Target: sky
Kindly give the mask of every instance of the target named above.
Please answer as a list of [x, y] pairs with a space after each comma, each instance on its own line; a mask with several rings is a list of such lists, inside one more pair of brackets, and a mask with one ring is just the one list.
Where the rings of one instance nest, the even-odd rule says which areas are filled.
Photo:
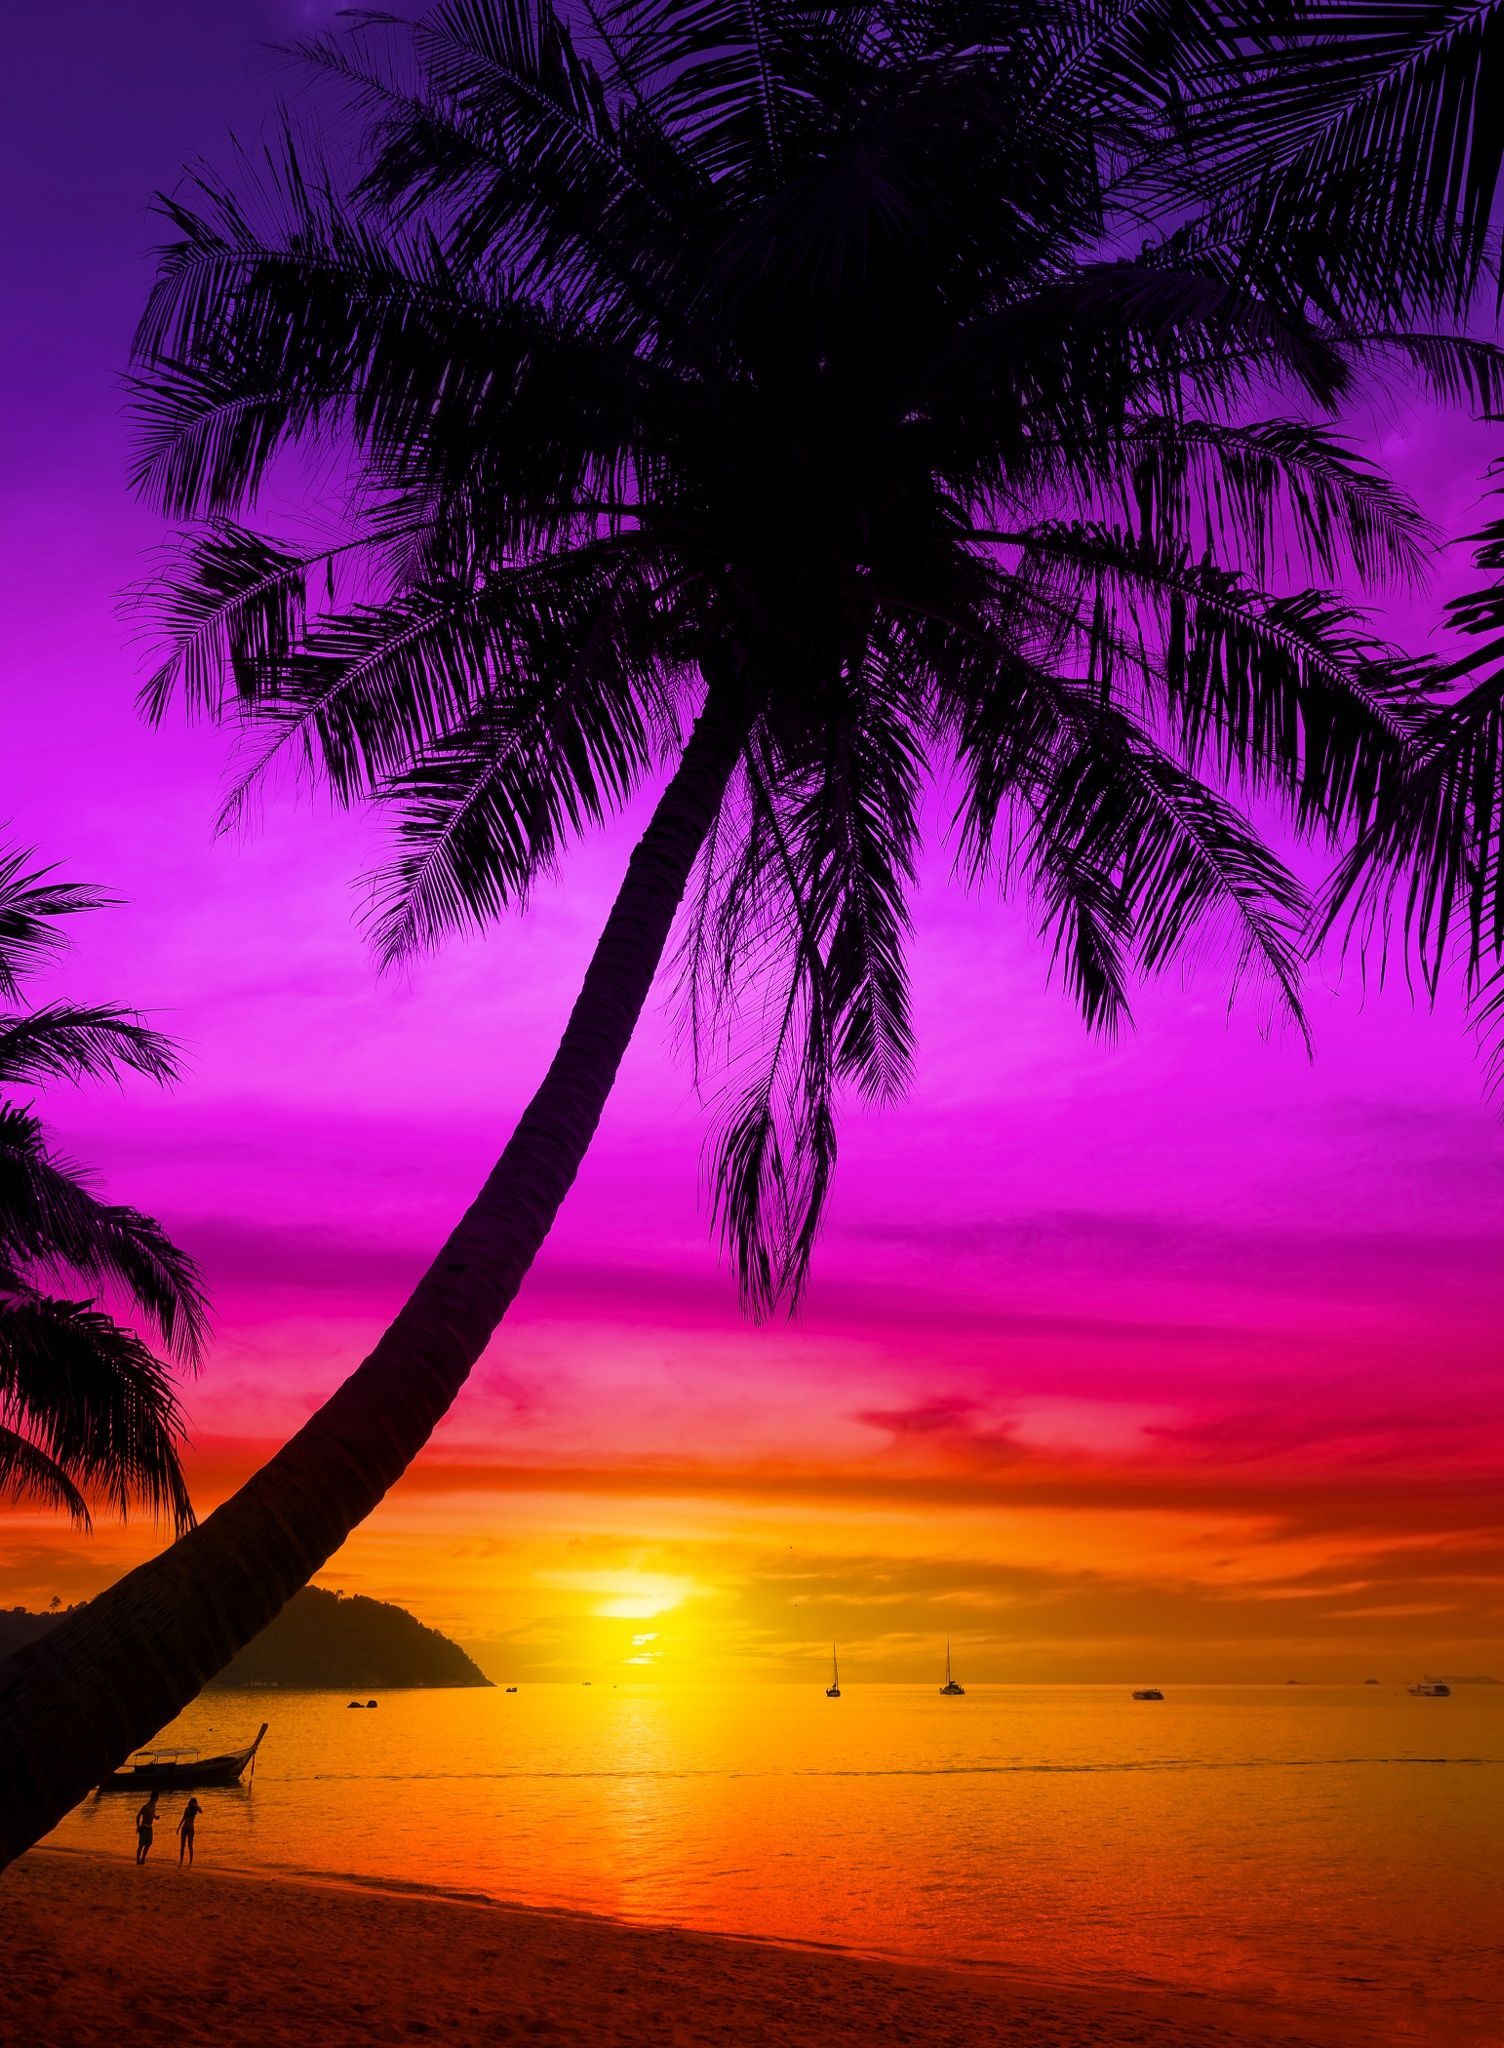
[[[839, 1639], [844, 1678], [933, 1679], [948, 1635], [970, 1680], [1355, 1678], [1502, 1667], [1504, 1133], [1454, 1004], [1430, 1012], [1326, 959], [1310, 980], [1316, 1054], [1228, 1001], [1212, 968], [1143, 991], [1134, 1032], [1111, 1046], [1089, 1040], [1047, 973], [1023, 912], [957, 891], [943, 840], [926, 865], [916, 907], [917, 1086], [902, 1108], [846, 1117], [839, 1183], [809, 1302], [797, 1323], [750, 1327], [709, 1241], [700, 1180], [704, 1120], [673, 1040], [671, 990], [657, 992], [583, 1174], [515, 1309], [435, 1442], [319, 1581], [397, 1601], [467, 1643], [494, 1677], [812, 1678]], [[203, 1376], [187, 1389], [199, 1510], [225, 1496], [361, 1358], [485, 1172], [547, 1060], [631, 839], [632, 817], [580, 850], [527, 915], [390, 979], [378, 975], [356, 920], [373, 828], [288, 794], [242, 839], [213, 836], [226, 747], [211, 729], [145, 729], [132, 705], [146, 655], [118, 603], [164, 536], [127, 494], [122, 369], [156, 234], [147, 202], [197, 152], [223, 160], [229, 131], [252, 137], [286, 78], [264, 45], [332, 18], [333, 9], [263, 0], [86, 0], [12, 21], [2, 135], [9, 209], [0, 345], [4, 421], [0, 836], [118, 892], [123, 906], [87, 921], [50, 989], [137, 1004], [181, 1040], [188, 1066], [181, 1085], [51, 1093], [44, 1107], [62, 1148], [96, 1168], [109, 1195], [158, 1213], [207, 1269], [217, 1333]], [[0, 1605], [86, 1598], [165, 1540], [149, 1523], [99, 1521], [93, 1533], [0, 1509]], [[1452, 535], [1478, 520], [1485, 430], [1395, 404], [1353, 426]], [[1423, 645], [1438, 591], [1402, 606], [1396, 625]]]

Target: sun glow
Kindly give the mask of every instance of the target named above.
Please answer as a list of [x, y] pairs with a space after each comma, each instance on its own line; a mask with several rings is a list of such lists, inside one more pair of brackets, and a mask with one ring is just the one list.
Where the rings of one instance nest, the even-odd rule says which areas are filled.
[[696, 1589], [692, 1579], [628, 1569], [608, 1569], [599, 1571], [579, 1570], [549, 1571], [538, 1575], [545, 1584], [595, 1597], [588, 1610], [597, 1618], [632, 1621], [651, 1619], [680, 1605]]

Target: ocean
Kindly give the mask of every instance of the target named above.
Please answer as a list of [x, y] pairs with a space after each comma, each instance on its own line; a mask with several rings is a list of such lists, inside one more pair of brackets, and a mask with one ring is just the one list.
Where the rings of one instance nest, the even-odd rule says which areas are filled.
[[[816, 1687], [596, 1685], [383, 1694], [378, 1711], [349, 1712], [344, 1696], [259, 1691], [206, 1693], [158, 1740], [216, 1750], [241, 1746], [264, 1718], [271, 1728], [247, 1788], [200, 1792], [199, 1858], [231, 1867], [353, 1875], [482, 1893], [495, 1898], [918, 1959], [1015, 1967], [1069, 1979], [1187, 1986], [1362, 2021], [1393, 2042], [1498, 2045], [1504, 2036], [1504, 1688], [1459, 1688], [1448, 1701], [1411, 1698], [1402, 1687], [1168, 1687], [1164, 1703], [1133, 1703], [1126, 1687], [970, 1687], [964, 1699], [942, 1699], [934, 1688], [848, 1685], [837, 1703]], [[129, 1854], [135, 1799], [96, 1794], [62, 1822], [52, 1842]], [[175, 1855], [173, 1799], [155, 1853]]]

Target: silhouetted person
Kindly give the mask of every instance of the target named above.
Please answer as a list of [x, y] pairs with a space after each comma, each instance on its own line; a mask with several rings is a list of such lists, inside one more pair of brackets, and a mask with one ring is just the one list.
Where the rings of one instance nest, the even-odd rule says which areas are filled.
[[181, 1868], [185, 1858], [191, 1867], [194, 1859], [194, 1844], [196, 1820], [202, 1809], [196, 1797], [190, 1797], [179, 1823], [177, 1831], [180, 1839], [179, 1863]]
[[136, 1863], [143, 1864], [152, 1846], [154, 1827], [159, 1799], [159, 1793], [153, 1791], [136, 1815], [137, 1841]]

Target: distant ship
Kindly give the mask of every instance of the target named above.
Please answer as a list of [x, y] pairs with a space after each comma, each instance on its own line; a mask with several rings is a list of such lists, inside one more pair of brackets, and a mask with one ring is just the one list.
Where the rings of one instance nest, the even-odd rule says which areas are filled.
[[832, 1652], [832, 1682], [826, 1689], [825, 1696], [830, 1699], [839, 1699], [841, 1695], [836, 1647], [833, 1643]]
[[1409, 1687], [1408, 1691], [1411, 1696], [1437, 1698], [1451, 1697], [1451, 1687], [1444, 1681], [1424, 1677], [1421, 1682]]
[[964, 1688], [954, 1679], [952, 1671], [950, 1639], [946, 1641], [946, 1681], [939, 1689], [940, 1695], [955, 1697], [964, 1696]]
[[1163, 1692], [1156, 1688], [1135, 1689], [1132, 1693], [1132, 1698], [1136, 1701], [1161, 1701], [1165, 1698]]

